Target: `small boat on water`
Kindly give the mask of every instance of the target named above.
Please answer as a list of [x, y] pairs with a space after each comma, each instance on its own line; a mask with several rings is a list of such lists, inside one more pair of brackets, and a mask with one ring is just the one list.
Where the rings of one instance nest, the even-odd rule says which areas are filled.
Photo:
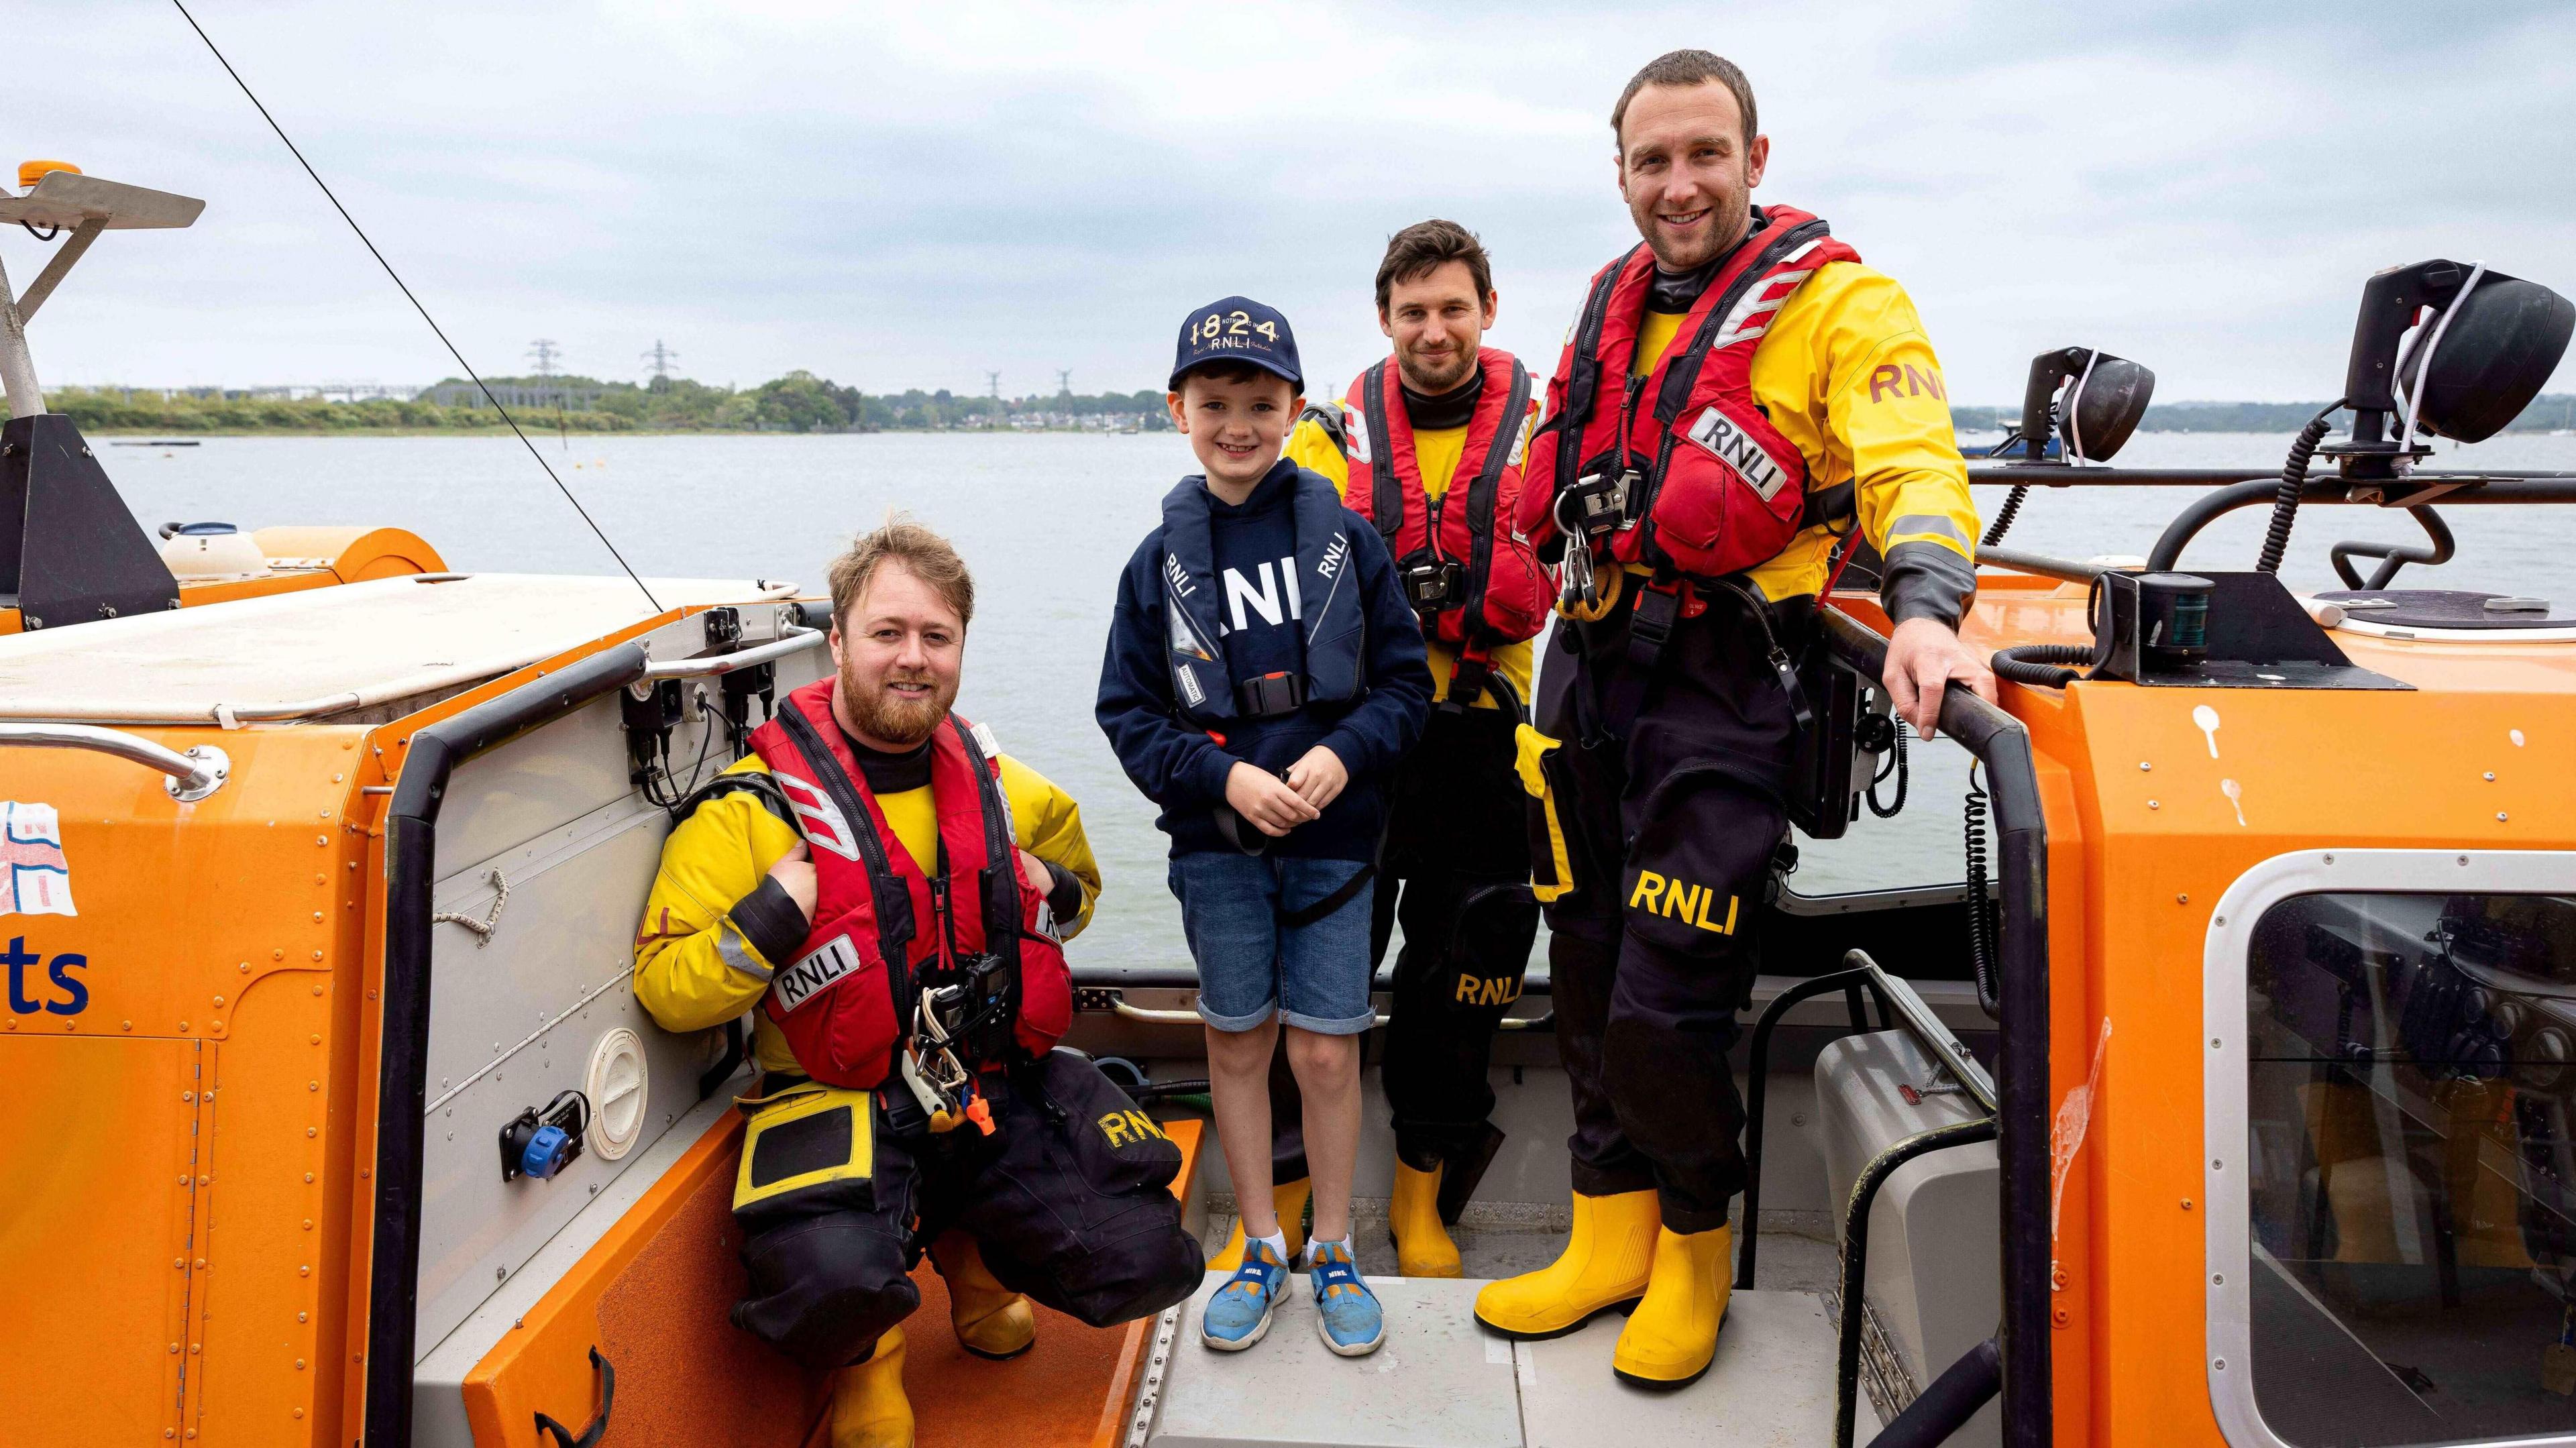
[[[1566, 1223], [1568, 1109], [1541, 964], [1508, 1019], [1494, 1074], [1505, 1141], [1457, 1223], [1467, 1280], [1382, 1279], [1396, 1335], [1364, 1371], [1298, 1333], [1254, 1361], [1187, 1346], [1196, 1303], [1114, 1330], [1043, 1313], [1033, 1352], [992, 1364], [921, 1332], [908, 1371], [924, 1445], [1929, 1443], [2094, 1444], [2566, 1441], [2576, 1366], [2576, 602], [2394, 584], [2456, 552], [2436, 508], [2576, 504], [2576, 476], [2435, 470], [2418, 433], [2475, 441], [2511, 421], [2567, 346], [2569, 304], [2537, 285], [2437, 261], [2371, 278], [2345, 389], [2353, 429], [2238, 468], [2134, 470], [2111, 465], [2153, 388], [2137, 363], [2071, 348], [2035, 363], [2017, 442], [1971, 470], [2016, 492], [1989, 532], [1968, 638], [1998, 658], [2002, 707], [1953, 692], [1941, 725], [1977, 762], [1961, 811], [1964, 882], [1809, 895], [1786, 873], [1759, 922], [1770, 944], [1738, 1058], [1751, 1108], [1743, 1243], [1715, 1368], [1683, 1392], [1644, 1394], [1607, 1371], [1616, 1319], [1546, 1343], [1485, 1337], [1468, 1312], [1478, 1284], [1549, 1257]], [[731, 1203], [747, 1084], [740, 1028], [665, 1033], [629, 989], [630, 943], [676, 798], [734, 758], [779, 695], [824, 670], [825, 601], [767, 580], [464, 574], [402, 529], [174, 523], [155, 547], [70, 419], [46, 411], [20, 320], [101, 231], [193, 221], [194, 200], [55, 170], [0, 210], [72, 237], [0, 332], [0, 865], [8, 998], [0, 1020], [0, 1359], [13, 1364], [9, 1441], [403, 1446], [813, 1443], [822, 1387], [726, 1321], [743, 1281]], [[1221, 1232], [1229, 1188], [1200, 1131], [1205, 1069], [1189, 970], [1081, 955], [1072, 1045], [1115, 1067], [1189, 1160], [1174, 1185], [1193, 1224]], [[1910, 756], [1877, 682], [1888, 624], [1860, 565], [1829, 600], [1803, 666], [1820, 709], [1791, 814], [1812, 840], [1867, 830]], [[2167, 487], [2182, 506], [2143, 567], [2042, 557], [2002, 546], [2014, 512], [2062, 487]], [[2332, 544], [2346, 588], [2296, 595], [2275, 574], [2298, 519], [2318, 511], [2407, 523], [2425, 542]], [[2250, 506], [2274, 515], [2255, 568], [2184, 555], [2211, 519]], [[1390, 1149], [1363, 1150], [1359, 1197], [1384, 1199]], [[925, 1267], [925, 1323], [945, 1292]]]

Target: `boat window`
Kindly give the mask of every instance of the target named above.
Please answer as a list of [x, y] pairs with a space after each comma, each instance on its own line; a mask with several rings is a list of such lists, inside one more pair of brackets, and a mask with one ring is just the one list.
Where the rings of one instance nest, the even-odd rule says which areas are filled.
[[[1879, 818], [1864, 807], [1839, 839], [1823, 842], [1793, 830], [1800, 861], [1786, 883], [1796, 895], [1815, 897], [1957, 885], [1964, 881], [1963, 806], [1971, 755], [1947, 735], [1927, 742], [1907, 732], [1909, 783], [1902, 808], [1893, 817]], [[1896, 804], [1895, 780], [1891, 777], [1878, 787], [1880, 805]], [[1993, 861], [1993, 832], [1989, 818], [1989, 862]]]
[[2272, 1432], [2297, 1447], [2434, 1443], [2568, 1432], [2576, 1419], [2576, 1220], [2576, 1120], [2576, 896], [2338, 893], [2294, 896], [2271, 907], [2256, 925], [2247, 975], [2251, 1350], [2255, 1401]]

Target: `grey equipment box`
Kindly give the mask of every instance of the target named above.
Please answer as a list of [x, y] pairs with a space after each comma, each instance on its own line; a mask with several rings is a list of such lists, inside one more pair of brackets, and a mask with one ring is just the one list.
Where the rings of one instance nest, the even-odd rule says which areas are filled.
[[[1891, 1418], [1931, 1379], [1995, 1331], [2000, 1320], [1997, 1156], [1992, 1141], [1934, 1150], [1903, 1165], [1882, 1184], [1872, 1205], [1868, 1231], [1861, 1379], [1882, 1416]], [[1823, 1049], [1815, 1065], [1816, 1105], [1810, 1136], [1825, 1165], [1838, 1240], [1853, 1187], [1870, 1162], [1887, 1149], [1928, 1129], [1978, 1119], [1980, 1108], [1914, 1038], [1900, 1030], [1844, 1037]], [[1948, 1441], [1972, 1448], [1999, 1443], [1999, 1408], [1991, 1402]]]

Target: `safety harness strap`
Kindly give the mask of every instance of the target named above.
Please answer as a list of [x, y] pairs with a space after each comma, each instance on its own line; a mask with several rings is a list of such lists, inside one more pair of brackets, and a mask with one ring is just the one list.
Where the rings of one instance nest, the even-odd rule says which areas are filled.
[[[1507, 400], [1476, 476], [1469, 482], [1466, 499], [1470, 540], [1462, 618], [1470, 637], [1479, 633], [1492, 571], [1501, 482], [1517, 447], [1534, 385], [1525, 367], [1515, 357], [1511, 369], [1511, 383]], [[1453, 477], [1450, 487], [1456, 489], [1460, 481]]]
[[1372, 525], [1391, 548], [1404, 526], [1404, 483], [1398, 472], [1398, 459], [1390, 437], [1389, 414], [1385, 398], [1385, 360], [1381, 360], [1363, 372], [1358, 389], [1368, 435]]

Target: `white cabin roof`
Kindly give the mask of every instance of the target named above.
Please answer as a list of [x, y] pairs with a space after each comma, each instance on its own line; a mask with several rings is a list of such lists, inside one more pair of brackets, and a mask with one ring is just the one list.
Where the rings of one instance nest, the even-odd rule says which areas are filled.
[[[466, 685], [526, 666], [656, 616], [656, 612], [627, 577], [490, 574], [410, 576], [296, 591], [0, 637], [0, 718], [104, 722], [231, 725], [310, 718]], [[647, 579], [662, 607], [777, 603], [794, 596], [794, 584], [712, 579]]]

